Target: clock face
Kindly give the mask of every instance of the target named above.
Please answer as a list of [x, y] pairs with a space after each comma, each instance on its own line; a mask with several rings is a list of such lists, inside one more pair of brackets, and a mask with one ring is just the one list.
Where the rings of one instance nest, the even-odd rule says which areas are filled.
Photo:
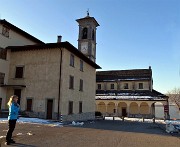
[[82, 53], [86, 54], [88, 51], [88, 44], [86, 43], [82, 43], [81, 48]]

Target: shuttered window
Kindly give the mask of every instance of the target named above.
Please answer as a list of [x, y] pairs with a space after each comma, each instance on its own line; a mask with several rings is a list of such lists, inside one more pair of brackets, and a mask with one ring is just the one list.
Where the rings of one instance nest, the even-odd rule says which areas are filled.
[[2, 31], [2, 35], [8, 38], [9, 38], [9, 33], [10, 29], [8, 27], [4, 26], [3, 25]]
[[81, 78], [80, 81], [79, 91], [83, 91], [83, 80]]
[[74, 67], [74, 55], [72, 53], [70, 56], [70, 66]]
[[23, 74], [24, 68], [23, 66], [18, 66], [17, 68], [16, 66], [15, 78], [23, 78]]
[[4, 73], [0, 73], [0, 84], [4, 84], [5, 73], [4, 75]]
[[74, 89], [74, 76], [70, 76], [69, 79], [69, 89]]

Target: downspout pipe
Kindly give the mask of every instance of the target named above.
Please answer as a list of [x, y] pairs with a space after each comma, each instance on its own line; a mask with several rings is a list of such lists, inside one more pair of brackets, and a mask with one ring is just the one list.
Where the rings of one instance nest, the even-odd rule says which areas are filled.
[[57, 119], [59, 122], [60, 118], [60, 106], [61, 92], [61, 83], [62, 69], [62, 48], [60, 48], [60, 58], [59, 71], [59, 81], [58, 94], [58, 112]]

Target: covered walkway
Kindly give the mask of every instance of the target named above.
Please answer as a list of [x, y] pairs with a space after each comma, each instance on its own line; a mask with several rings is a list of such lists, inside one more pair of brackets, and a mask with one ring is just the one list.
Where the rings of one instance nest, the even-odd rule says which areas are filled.
[[[104, 117], [105, 116], [128, 117], [132, 117], [141, 118], [139, 117], [148, 118], [154, 118], [155, 116], [155, 103], [158, 101], [146, 101], [140, 100], [136, 101], [132, 100], [121, 100], [103, 99], [105, 100], [96, 99], [96, 111], [98, 111], [102, 113]], [[167, 102], [163, 100], [157, 102], [161, 102], [163, 106], [167, 105]]]

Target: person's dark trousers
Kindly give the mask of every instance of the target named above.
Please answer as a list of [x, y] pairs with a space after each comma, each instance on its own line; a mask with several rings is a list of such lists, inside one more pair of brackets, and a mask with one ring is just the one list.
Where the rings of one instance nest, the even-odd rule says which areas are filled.
[[17, 122], [16, 118], [15, 120], [9, 120], [9, 127], [6, 137], [6, 141], [9, 142], [12, 140], [12, 134], [15, 128], [16, 124], [16, 120]]

